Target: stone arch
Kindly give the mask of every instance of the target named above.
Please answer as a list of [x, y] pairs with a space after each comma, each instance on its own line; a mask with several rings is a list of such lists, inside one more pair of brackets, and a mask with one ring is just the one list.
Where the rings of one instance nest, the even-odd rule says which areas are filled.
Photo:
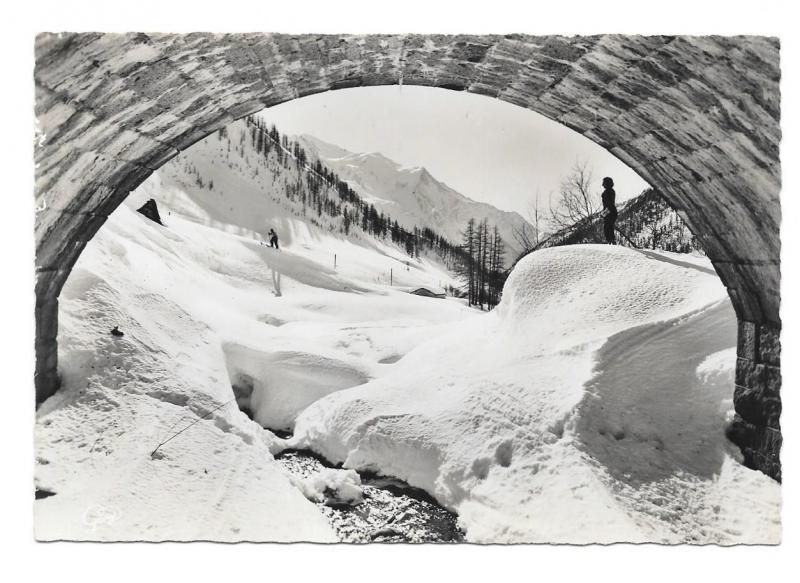
[[729, 436], [741, 446], [746, 463], [780, 480], [780, 364], [779, 360], [780, 302], [780, 92], [779, 40], [773, 38], [597, 35], [585, 37], [507, 35], [469, 36], [423, 35], [141, 34], [42, 34], [36, 38], [35, 107], [38, 125], [36, 140], [36, 391], [40, 402], [58, 387], [57, 362], [58, 294], [82, 249], [120, 202], [159, 166], [200, 139], [232, 121], [281, 102], [332, 89], [391, 84], [423, 85], [482, 94], [536, 111], [580, 133], [613, 153], [655, 187], [687, 222], [702, 242], [729, 293], [739, 320], [735, 399], [737, 415]]

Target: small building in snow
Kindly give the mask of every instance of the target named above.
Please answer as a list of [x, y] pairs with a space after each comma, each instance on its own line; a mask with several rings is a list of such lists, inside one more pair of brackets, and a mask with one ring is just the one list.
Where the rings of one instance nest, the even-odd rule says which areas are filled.
[[418, 287], [409, 289], [409, 293], [416, 295], [427, 297], [438, 298], [445, 298], [446, 296], [445, 291], [434, 287]]

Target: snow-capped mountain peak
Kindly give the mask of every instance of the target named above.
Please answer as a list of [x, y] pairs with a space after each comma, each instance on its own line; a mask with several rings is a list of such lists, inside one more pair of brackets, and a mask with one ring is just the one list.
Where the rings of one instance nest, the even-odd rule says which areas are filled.
[[297, 138], [309, 154], [310, 160], [318, 159], [326, 166], [334, 171], [368, 202], [374, 205], [379, 212], [389, 213], [402, 226], [409, 228], [416, 226], [433, 228], [452, 242], [460, 241], [464, 228], [471, 217], [478, 221], [486, 219], [490, 226], [496, 225], [506, 245], [507, 250], [506, 263], [513, 262], [519, 252], [514, 236], [514, 229], [525, 223], [525, 219], [515, 212], [503, 211], [489, 204], [472, 200], [439, 180], [424, 166], [404, 166], [379, 152], [355, 153], [310, 135], [305, 134]]

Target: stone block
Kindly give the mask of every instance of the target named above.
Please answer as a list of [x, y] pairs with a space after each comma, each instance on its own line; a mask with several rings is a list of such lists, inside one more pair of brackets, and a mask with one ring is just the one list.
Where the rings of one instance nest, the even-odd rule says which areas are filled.
[[69, 269], [42, 269], [36, 271], [35, 287], [35, 291], [37, 307], [42, 304], [55, 300], [58, 296], [69, 274]]
[[[757, 298], [748, 290], [734, 285], [729, 285], [725, 278], [722, 278], [726, 286], [738, 320], [751, 321], [763, 321], [765, 317]], [[725, 264], [714, 264], [720, 274], [719, 265]]]
[[59, 385], [59, 378], [57, 369], [58, 349], [57, 343], [54, 339], [46, 342], [37, 342], [35, 345], [35, 357], [36, 357], [34, 374], [35, 394], [36, 403], [40, 403], [55, 393]]
[[736, 384], [746, 388], [756, 388], [765, 385], [765, 366], [749, 359], [737, 358], [735, 373]]
[[780, 418], [782, 409], [779, 390], [766, 384], [758, 387], [750, 388], [736, 386], [734, 394], [734, 405], [736, 413], [744, 420], [755, 425], [780, 430]]
[[781, 350], [780, 339], [780, 329], [767, 325], [760, 325], [758, 332], [758, 361], [774, 366], [780, 366], [780, 354]]
[[51, 297], [41, 303], [37, 302], [35, 309], [35, 338], [37, 343], [42, 343], [48, 341], [53, 341], [57, 338], [58, 332], [58, 298]]
[[764, 379], [766, 388], [770, 391], [779, 394], [782, 386], [782, 377], [780, 368], [775, 366], [765, 365], [765, 375]]
[[737, 356], [744, 359], [755, 361], [757, 357], [757, 325], [753, 322], [739, 320], [738, 325], [737, 350]]
[[782, 443], [782, 439], [780, 431], [748, 422], [738, 415], [727, 429], [726, 434], [729, 440], [738, 445], [744, 457], [744, 466], [761, 471], [776, 480], [781, 482], [781, 467], [779, 455]]
[[[69, 270], [77, 259], [76, 251], [80, 252], [87, 241], [91, 239], [107, 219], [107, 215], [81, 212], [76, 213], [64, 211], [57, 209], [47, 209], [36, 217], [41, 220], [36, 231], [37, 237], [36, 262], [37, 272]], [[37, 289], [41, 285], [37, 279]], [[46, 284], [46, 280], [41, 283]]]

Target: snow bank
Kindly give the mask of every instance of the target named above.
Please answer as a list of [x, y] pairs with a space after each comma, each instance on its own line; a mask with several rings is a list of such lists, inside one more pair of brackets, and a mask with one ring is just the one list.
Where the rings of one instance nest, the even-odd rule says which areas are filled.
[[[271, 456], [277, 441], [238, 410], [227, 375], [221, 340], [225, 327], [214, 325], [218, 319], [236, 323], [247, 320], [237, 309], [250, 303], [224, 302], [236, 288], [225, 285], [214, 272], [195, 263], [186, 237], [157, 225], [122, 206], [84, 251], [61, 296], [59, 342], [62, 389], [37, 410], [36, 439], [36, 484], [56, 494], [35, 504], [36, 535], [39, 540], [107, 540], [336, 541], [332, 528], [291, 482]], [[150, 456], [155, 447], [193, 423], [191, 427], [161, 447], [157, 456]], [[118, 325], [125, 335], [117, 338], [108, 331]], [[226, 237], [217, 237], [214, 242], [225, 249]], [[216, 300], [216, 318], [207, 316]], [[232, 254], [232, 261], [242, 258], [242, 250]]]
[[[308, 446], [345, 467], [369, 469], [396, 476], [430, 492], [441, 503], [457, 512], [470, 540], [478, 542], [739, 542], [750, 536], [732, 529], [733, 514], [718, 514], [706, 525], [688, 519], [677, 509], [715, 503], [720, 476], [730, 469], [720, 410], [732, 389], [695, 373], [708, 356], [735, 345], [735, 318], [720, 281], [707, 266], [688, 265], [669, 254], [646, 254], [620, 247], [578, 246], [537, 251], [519, 263], [507, 283], [497, 312], [462, 323], [449, 333], [418, 346], [381, 377], [359, 387], [335, 393], [311, 405], [298, 416], [293, 446]], [[762, 543], [778, 539], [779, 487], [766, 477], [748, 472], [750, 494], [763, 501], [761, 534], [769, 533]], [[672, 513], [657, 510], [668, 500]]]
[[355, 363], [348, 363], [340, 360], [306, 352], [286, 351], [265, 352], [235, 344], [227, 344], [224, 348], [228, 370], [232, 385], [247, 378], [252, 389], [246, 400], [240, 404], [250, 409], [256, 422], [265, 427], [273, 429], [291, 429], [298, 413], [312, 403], [333, 392], [365, 383], [368, 375]]
[[569, 347], [574, 344], [603, 339], [620, 330], [650, 322], [669, 319], [691, 312], [725, 297], [725, 291], [711, 267], [685, 263], [679, 254], [641, 252], [618, 246], [596, 245], [581, 245], [545, 249], [529, 255], [520, 262], [506, 282], [498, 314], [511, 334], [524, 336], [527, 342], [541, 342], [547, 350]]
[[696, 373], [703, 384], [713, 383], [731, 385], [734, 383], [735, 375], [736, 347], [730, 347], [708, 355], [697, 367]]
[[327, 505], [342, 505], [355, 506], [363, 502], [363, 491], [359, 474], [353, 470], [340, 470], [327, 468], [297, 482], [300, 489], [307, 498], [315, 502], [322, 502]]

